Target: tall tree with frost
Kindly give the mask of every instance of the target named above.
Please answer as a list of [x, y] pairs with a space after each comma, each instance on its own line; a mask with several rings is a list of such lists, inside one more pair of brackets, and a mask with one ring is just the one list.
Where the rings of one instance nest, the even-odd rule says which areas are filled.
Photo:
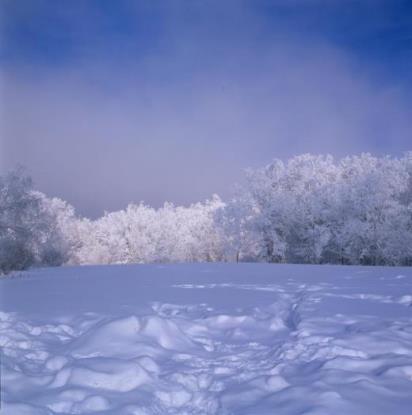
[[42, 195], [34, 191], [31, 179], [20, 169], [0, 178], [0, 271], [5, 272], [23, 269], [35, 264], [60, 265], [63, 261], [63, 256], [60, 255], [57, 236], [53, 217], [44, 209]]

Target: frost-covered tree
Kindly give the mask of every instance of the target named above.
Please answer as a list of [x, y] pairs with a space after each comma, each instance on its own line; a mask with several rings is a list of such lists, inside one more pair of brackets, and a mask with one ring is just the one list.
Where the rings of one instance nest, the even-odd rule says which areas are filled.
[[47, 233], [48, 247], [47, 252], [48, 264], [59, 263], [75, 263], [77, 254], [81, 246], [83, 238], [87, 235], [87, 219], [81, 219], [76, 216], [74, 207], [59, 198], [49, 198], [39, 192], [35, 192], [41, 201], [42, 208], [48, 219]]
[[31, 180], [18, 172], [0, 179], [0, 270], [20, 269], [32, 265], [140, 263], [170, 262], [229, 261], [264, 261], [268, 262], [412, 265], [412, 153], [407, 153], [402, 158], [376, 157], [366, 154], [335, 160], [330, 156], [300, 155], [285, 162], [277, 160], [265, 167], [247, 171], [244, 182], [234, 198], [225, 203], [217, 196], [209, 200], [186, 207], [165, 203], [163, 207], [156, 209], [142, 203], [129, 205], [126, 209], [105, 214], [96, 220], [77, 217], [72, 206], [57, 198], [49, 198], [33, 190]]
[[[372, 264], [387, 263], [392, 261], [385, 254], [385, 247], [392, 245], [395, 234], [403, 233], [396, 224], [404, 218], [406, 213], [405, 207], [400, 200], [401, 194], [405, 191], [407, 183], [407, 176], [400, 160], [388, 158], [376, 158], [366, 154], [365, 155], [346, 158], [340, 162], [340, 173], [335, 192], [334, 238], [330, 245], [335, 247], [335, 253], [343, 263], [355, 263]], [[391, 231], [390, 226], [396, 226]]]
[[43, 203], [44, 199], [42, 194], [34, 191], [31, 179], [20, 169], [0, 178], [0, 272], [24, 269], [34, 264], [59, 265], [65, 260], [61, 244], [62, 240], [57, 230], [55, 219], [45, 207]]
[[[256, 259], [275, 262], [366, 264], [411, 264], [411, 242], [412, 158], [410, 154], [401, 159], [385, 157], [379, 158], [364, 154], [360, 156], [348, 157], [337, 162], [330, 156], [320, 156], [304, 155], [292, 158], [287, 163], [277, 160], [263, 168], [249, 171], [237, 198], [227, 204], [232, 212], [227, 212], [228, 222], [239, 215], [238, 225], [247, 218], [247, 232], [257, 238], [259, 247]], [[225, 237], [235, 239], [240, 230], [233, 228]]]
[[[245, 204], [250, 207], [248, 214], [249, 232], [255, 233], [260, 241], [259, 258], [272, 262], [319, 262], [321, 258], [321, 252], [329, 237], [329, 232], [324, 220], [324, 211], [327, 206], [327, 200], [323, 198], [323, 193], [336, 175], [336, 168], [331, 157], [317, 157], [309, 155], [304, 155], [292, 159], [287, 163], [277, 160], [262, 169], [248, 171], [245, 183], [240, 192], [243, 202], [239, 205], [239, 209], [244, 210]], [[245, 203], [245, 199], [250, 201]]]
[[80, 242], [78, 248], [74, 253], [70, 262], [84, 264], [139, 263], [164, 262], [189, 262], [222, 260], [222, 254], [223, 250], [221, 236], [214, 220], [214, 212], [222, 206], [222, 202], [217, 196], [208, 201], [192, 205], [188, 207], [177, 207], [167, 202], [161, 209], [155, 209], [143, 204], [130, 204], [125, 210], [109, 213], [94, 221], [84, 221], [77, 223], [76, 228], [84, 229], [80, 234]]

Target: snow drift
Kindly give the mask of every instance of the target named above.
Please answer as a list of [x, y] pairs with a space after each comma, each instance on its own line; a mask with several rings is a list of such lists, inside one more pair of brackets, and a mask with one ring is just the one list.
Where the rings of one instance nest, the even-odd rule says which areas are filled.
[[409, 414], [412, 402], [412, 270], [407, 268], [272, 265], [268, 264], [194, 264], [190, 265], [152, 265], [48, 268], [25, 272], [1, 279], [0, 343], [2, 348], [2, 414], [140, 414], [256, 415], [271, 414]]

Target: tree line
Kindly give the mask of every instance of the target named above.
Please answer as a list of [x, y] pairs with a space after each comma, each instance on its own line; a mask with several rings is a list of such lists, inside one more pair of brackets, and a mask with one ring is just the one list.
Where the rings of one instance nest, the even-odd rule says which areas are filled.
[[131, 263], [229, 261], [253, 261], [285, 263], [388, 265], [412, 265], [412, 152], [400, 157], [375, 157], [369, 154], [347, 157], [337, 160], [330, 156], [316, 156], [308, 154], [294, 157], [285, 162], [277, 160], [262, 168], [247, 170], [232, 199], [223, 202], [217, 195], [204, 202], [184, 207], [166, 203], [159, 210], [142, 203], [129, 205], [126, 209], [105, 214], [96, 220], [80, 217], [72, 206], [59, 198], [50, 198], [34, 189], [31, 179], [20, 169], [0, 178], [0, 271], [4, 273], [36, 265], [41, 266]]

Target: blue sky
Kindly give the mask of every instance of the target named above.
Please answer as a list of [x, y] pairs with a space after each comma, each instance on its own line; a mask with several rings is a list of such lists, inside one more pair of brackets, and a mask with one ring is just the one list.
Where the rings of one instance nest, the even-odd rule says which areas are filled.
[[263, 165], [275, 157], [284, 158], [305, 152], [330, 153], [337, 156], [365, 151], [398, 155], [411, 149], [412, 106], [412, 2], [405, 0], [209, 0], [117, 0], [58, 1], [50, 0], [4, 0], [2, 4], [1, 63], [2, 94], [1, 169], [6, 170], [18, 163], [26, 165], [41, 190], [68, 200], [82, 213], [94, 216], [104, 211], [124, 207], [128, 202], [144, 200], [156, 206], [167, 200], [177, 203], [190, 203], [217, 193], [229, 196], [235, 182], [241, 180], [242, 168]]

